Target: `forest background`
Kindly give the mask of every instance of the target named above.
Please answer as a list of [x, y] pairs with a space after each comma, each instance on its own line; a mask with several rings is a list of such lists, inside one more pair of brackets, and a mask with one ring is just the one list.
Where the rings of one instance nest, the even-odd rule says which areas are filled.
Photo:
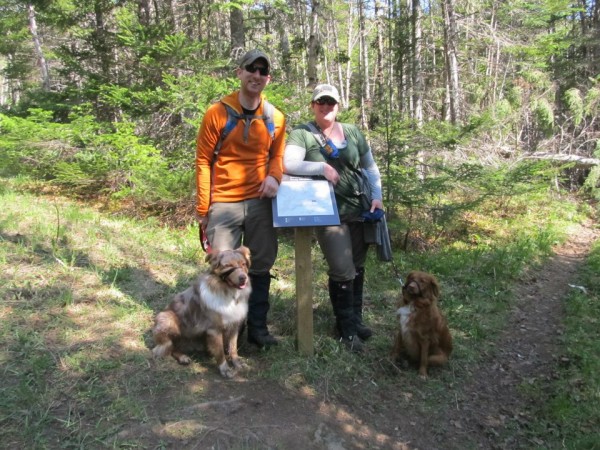
[[[352, 448], [371, 448], [375, 436], [384, 436], [378, 448], [402, 448], [405, 441], [417, 448], [597, 448], [600, 342], [598, 338], [599, 248], [596, 244], [581, 278], [567, 277], [574, 258], [565, 258], [555, 272], [529, 273], [572, 233], [571, 225], [597, 219], [600, 190], [600, 7], [596, 0], [461, 1], [353, 1], [78, 0], [36, 1], [0, 0], [0, 418], [2, 441], [12, 448], [94, 448], [104, 446], [172, 447], [219, 448], [312, 448], [322, 421]], [[194, 218], [194, 152], [197, 129], [207, 107], [240, 85], [233, 72], [237, 58], [250, 47], [264, 49], [273, 60], [272, 80], [264, 94], [286, 115], [290, 128], [310, 118], [310, 91], [319, 82], [335, 84], [342, 94], [341, 120], [358, 124], [368, 137], [381, 171], [395, 264], [385, 266], [369, 255], [365, 317], [375, 332], [368, 355], [357, 359], [341, 351], [332, 336], [325, 266], [316, 244], [313, 248], [315, 358], [298, 355], [294, 347], [294, 246], [287, 233], [282, 233], [270, 318], [282, 345], [269, 353], [242, 349], [251, 367], [242, 383], [221, 383], [209, 360], [198, 359], [187, 369], [151, 360], [149, 331], [154, 314], [197, 273], [201, 255]], [[392, 307], [398, 291], [397, 269], [423, 268], [436, 274], [443, 286], [443, 303], [456, 343], [449, 368], [437, 372], [425, 385], [412, 372], [387, 361], [390, 339], [397, 326]], [[211, 419], [198, 418], [194, 408], [221, 404], [233, 395], [259, 425], [234, 438], [227, 427], [241, 417], [227, 410]], [[496, 339], [504, 332], [535, 345], [549, 341], [548, 357], [526, 353], [538, 372], [521, 371], [502, 355], [513, 356], [513, 344]], [[532, 284], [521, 300], [532, 306], [551, 306], [540, 318], [534, 309], [530, 327], [520, 311], [511, 322], [515, 286]], [[307, 409], [305, 391], [319, 402]], [[331, 412], [349, 410], [347, 423]], [[582, 234], [579, 239], [591, 247], [592, 234]], [[354, 436], [346, 431], [348, 422], [361, 431]], [[435, 434], [421, 433], [435, 424]]]
[[[286, 114], [290, 127], [309, 118], [310, 89], [322, 81], [336, 85], [342, 94], [342, 120], [359, 124], [367, 134], [383, 174], [387, 211], [409, 222], [419, 217], [435, 227], [489, 196], [502, 197], [533, 187], [581, 189], [597, 198], [600, 149], [600, 7], [595, 0], [477, 1], [298, 1], [62, 0], [57, 2], [2, 0], [0, 7], [1, 144], [3, 153], [2, 175], [19, 174], [51, 182], [80, 196], [100, 195], [115, 207], [132, 206], [140, 213], [160, 214], [185, 224], [193, 209], [193, 159], [197, 129], [206, 107], [238, 86], [233, 70], [235, 62], [246, 49], [261, 48], [273, 59], [272, 82], [267, 88], [266, 97]], [[410, 223], [402, 224], [403, 231], [411, 229]]]

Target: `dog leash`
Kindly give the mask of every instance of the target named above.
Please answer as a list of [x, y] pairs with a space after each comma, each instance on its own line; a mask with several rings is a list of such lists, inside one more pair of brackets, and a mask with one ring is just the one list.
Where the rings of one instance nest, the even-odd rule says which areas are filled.
[[202, 226], [202, 224], [199, 224], [199, 238], [201, 245], [201, 246], [205, 253], [211, 253], [211, 247], [209, 242], [208, 239], [203, 231]]
[[396, 265], [394, 261], [393, 255], [390, 261], [392, 265], [393, 270], [397, 279], [400, 284], [400, 285], [404, 286], [404, 282]]

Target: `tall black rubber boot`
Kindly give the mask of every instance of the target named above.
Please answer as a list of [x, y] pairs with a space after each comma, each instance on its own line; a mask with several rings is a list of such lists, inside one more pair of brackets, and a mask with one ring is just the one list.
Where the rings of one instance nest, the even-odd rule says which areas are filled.
[[364, 275], [365, 268], [358, 268], [353, 283], [353, 310], [356, 323], [357, 334], [361, 340], [368, 340], [373, 334], [371, 329], [364, 325], [362, 321], [363, 299]]
[[271, 278], [269, 273], [262, 275], [258, 275], [250, 274], [252, 290], [249, 300], [249, 307], [247, 319], [247, 332], [248, 342], [255, 344], [261, 348], [267, 346], [277, 345], [278, 341], [269, 332], [267, 326], [267, 315], [270, 308], [269, 299], [269, 293]]
[[336, 324], [341, 337], [340, 340], [348, 350], [359, 353], [364, 351], [364, 344], [357, 335], [356, 323], [353, 308], [353, 280], [338, 282], [329, 279], [329, 289], [330, 299], [332, 303], [333, 310], [336, 317]]

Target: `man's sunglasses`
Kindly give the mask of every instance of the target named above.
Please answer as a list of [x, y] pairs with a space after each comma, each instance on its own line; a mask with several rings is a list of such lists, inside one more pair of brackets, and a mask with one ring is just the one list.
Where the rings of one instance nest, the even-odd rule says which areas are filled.
[[244, 68], [247, 72], [255, 74], [254, 73], [258, 70], [261, 76], [268, 76], [269, 74], [269, 69], [268, 67], [260, 66], [256, 66], [253, 64], [249, 64], [244, 67]]
[[319, 105], [325, 105], [332, 106], [337, 104], [338, 102], [334, 99], [330, 97], [322, 97], [316, 100], [315, 99], [315, 103]]

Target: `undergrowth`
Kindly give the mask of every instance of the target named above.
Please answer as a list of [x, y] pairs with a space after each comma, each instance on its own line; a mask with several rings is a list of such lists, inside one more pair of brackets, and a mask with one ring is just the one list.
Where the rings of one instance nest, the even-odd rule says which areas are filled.
[[[141, 424], [159, 420], [154, 405], [160, 399], [163, 410], [175, 412], [205, 395], [199, 375], [208, 380], [219, 380], [213, 361], [199, 356], [190, 367], [173, 370], [170, 363], [151, 360], [149, 331], [155, 313], [165, 307], [172, 295], [188, 286], [198, 271], [206, 268], [194, 228], [168, 229], [155, 220], [134, 220], [102, 213], [60, 197], [15, 192], [14, 181], [4, 181], [0, 190], [0, 369], [0, 437], [6, 448], [145, 446], [141, 437], [119, 434], [126, 424]], [[270, 322], [282, 345], [267, 352], [251, 352], [242, 344], [241, 352], [251, 366], [246, 377], [271, 379], [293, 392], [307, 393], [327, 400], [348, 399], [374, 411], [379, 397], [402, 391], [398, 406], [416, 396], [421, 400], [412, 406], [426, 410], [453, 401], [457, 379], [470, 376], [469, 370], [499, 331], [513, 301], [510, 287], [528, 267], [542, 262], [554, 245], [565, 238], [567, 226], [585, 217], [575, 202], [549, 197], [537, 207], [525, 198], [511, 198], [515, 213], [494, 210], [493, 204], [485, 205], [476, 213], [465, 214], [461, 231], [441, 236], [428, 251], [402, 251], [395, 246], [393, 264], [382, 264], [371, 252], [366, 271], [364, 319], [376, 333], [368, 343], [369, 352], [360, 358], [342, 350], [333, 334], [333, 316], [328, 298], [325, 261], [315, 243], [313, 249], [314, 357], [301, 357], [295, 349], [294, 234], [282, 230], [279, 257], [274, 270]], [[394, 313], [401, 282], [410, 269], [425, 270], [437, 275], [442, 287], [441, 307], [448, 317], [456, 347], [447, 369], [433, 370], [425, 390], [414, 370], [406, 370], [390, 362], [387, 358], [397, 325]], [[594, 403], [598, 392], [597, 323], [598, 246], [588, 268], [589, 293], [570, 300], [569, 329], [564, 341], [570, 355], [553, 402], [547, 406], [539, 422], [562, 420], [567, 435], [585, 442], [585, 432], [599, 422]], [[152, 444], [161, 446], [158, 436]]]

